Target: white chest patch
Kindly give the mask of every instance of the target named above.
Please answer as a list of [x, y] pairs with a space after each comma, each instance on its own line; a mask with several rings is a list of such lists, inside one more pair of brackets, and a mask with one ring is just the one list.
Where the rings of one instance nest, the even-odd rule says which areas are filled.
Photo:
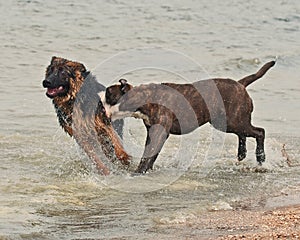
[[111, 105], [107, 104], [105, 96], [106, 91], [102, 91], [98, 93], [98, 94], [102, 102], [106, 112], [106, 115], [113, 121], [117, 120], [118, 119], [122, 119], [128, 117], [132, 117], [142, 119], [146, 122], [145, 123], [150, 125], [150, 121], [148, 116], [144, 114], [139, 111], [134, 112], [126, 111], [120, 111], [119, 107], [120, 105], [121, 104]]
[[113, 105], [107, 104], [105, 96], [106, 91], [102, 91], [98, 93], [98, 94], [101, 100], [106, 112], [106, 115], [113, 121], [124, 118], [129, 117], [133, 114], [133, 112], [127, 111], [120, 111], [119, 108], [120, 104]]

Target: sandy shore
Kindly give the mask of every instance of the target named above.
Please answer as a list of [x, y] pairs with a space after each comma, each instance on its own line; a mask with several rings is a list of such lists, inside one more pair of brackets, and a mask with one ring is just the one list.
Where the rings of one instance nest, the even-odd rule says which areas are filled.
[[244, 211], [246, 210], [238, 211], [225, 211], [209, 213], [200, 220], [199, 220], [198, 224], [204, 227], [204, 229], [209, 230], [211, 236], [203, 237], [207, 239], [252, 239], [300, 239], [300, 205], [295, 205], [297, 206], [284, 207], [266, 211]]
[[[276, 198], [272, 199], [273, 206], [259, 209], [238, 209], [211, 211], [195, 215], [183, 219], [174, 219], [162, 227], [169, 232], [175, 234], [176, 238], [181, 239], [216, 239], [220, 240], [255, 239], [300, 239], [300, 201], [298, 193], [291, 198]], [[293, 204], [286, 205], [284, 200]], [[279, 200], [283, 205], [279, 205]]]

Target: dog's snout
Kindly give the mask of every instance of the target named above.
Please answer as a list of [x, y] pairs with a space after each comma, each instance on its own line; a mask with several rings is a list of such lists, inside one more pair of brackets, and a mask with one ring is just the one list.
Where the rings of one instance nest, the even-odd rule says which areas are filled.
[[51, 85], [52, 85], [50, 80], [46, 79], [42, 82], [43, 86], [44, 87], [46, 88], [51, 87]]

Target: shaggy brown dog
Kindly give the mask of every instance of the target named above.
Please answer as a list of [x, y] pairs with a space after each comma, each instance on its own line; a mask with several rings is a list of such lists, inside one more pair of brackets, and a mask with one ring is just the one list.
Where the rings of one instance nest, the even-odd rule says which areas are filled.
[[263, 128], [254, 127], [251, 123], [251, 114], [253, 110], [253, 104], [251, 99], [246, 90], [247, 86], [263, 76], [276, 62], [272, 61], [267, 63], [256, 73], [237, 81], [219, 78], [199, 81], [192, 84], [176, 84], [172, 83], [150, 84], [133, 87], [127, 83], [126, 79], [121, 79], [119, 84], [108, 87], [105, 92], [100, 93], [101, 99], [106, 110], [107, 115], [113, 119], [131, 116], [135, 117], [142, 118], [147, 129], [147, 137], [144, 152], [140, 163], [136, 171], [139, 173], [145, 173], [148, 169], [152, 169], [154, 162], [168, 137], [171, 134], [179, 135], [188, 133], [200, 126], [208, 122], [212, 124], [215, 128], [224, 132], [234, 133], [239, 137], [238, 154], [238, 159], [240, 161], [246, 157], [246, 137], [254, 137], [257, 143], [256, 154], [257, 162], [260, 164], [265, 161], [264, 143], [265, 133]]
[[62, 127], [70, 136], [74, 137], [76, 141], [79, 145], [94, 162], [98, 170], [105, 175], [109, 175], [109, 170], [100, 159], [97, 153], [99, 143], [105, 155], [112, 161], [119, 160], [124, 164], [129, 164], [130, 156], [127, 154], [114, 130], [110, 121], [107, 117], [101, 101], [97, 93], [106, 88], [98, 83], [93, 75], [87, 71], [83, 64], [57, 57], [53, 57], [50, 64], [46, 70], [46, 76], [43, 85], [47, 90], [46, 95], [52, 99], [57, 115], [59, 122]]

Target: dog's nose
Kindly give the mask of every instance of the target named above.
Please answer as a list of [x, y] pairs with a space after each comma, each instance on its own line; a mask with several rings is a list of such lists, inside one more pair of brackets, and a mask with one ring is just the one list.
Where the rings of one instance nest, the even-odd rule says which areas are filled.
[[50, 81], [47, 79], [46, 79], [42, 82], [43, 86], [44, 87], [46, 88], [51, 87], [51, 81]]

